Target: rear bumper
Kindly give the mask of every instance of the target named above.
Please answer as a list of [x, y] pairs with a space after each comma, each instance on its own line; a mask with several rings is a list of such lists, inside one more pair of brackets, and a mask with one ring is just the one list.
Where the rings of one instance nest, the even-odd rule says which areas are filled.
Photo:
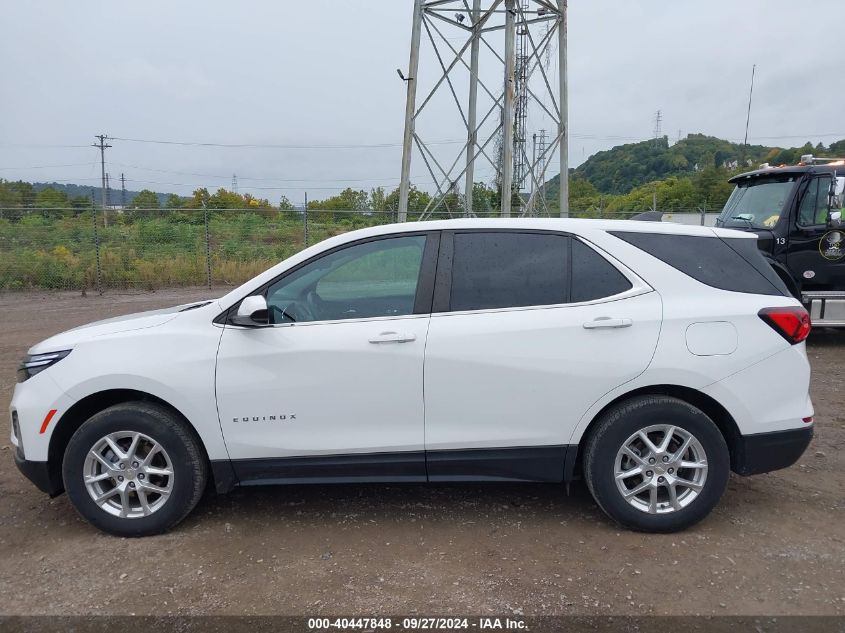
[[794, 464], [805, 451], [813, 437], [813, 424], [806, 427], [786, 430], [740, 436], [735, 446], [732, 462], [732, 470], [740, 475], [750, 475], [764, 473], [788, 467]]
[[52, 481], [48, 464], [48, 462], [32, 461], [24, 459], [17, 450], [15, 453], [15, 463], [20, 472], [36, 486], [40, 490], [53, 497], [57, 496], [63, 492], [63, 488]]

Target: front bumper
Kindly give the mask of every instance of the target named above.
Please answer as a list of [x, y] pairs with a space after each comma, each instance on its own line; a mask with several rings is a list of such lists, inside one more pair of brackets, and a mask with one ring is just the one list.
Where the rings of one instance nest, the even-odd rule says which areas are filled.
[[735, 445], [732, 457], [732, 470], [740, 475], [748, 475], [759, 474], [789, 467], [795, 463], [805, 451], [813, 437], [814, 432], [812, 424], [806, 427], [786, 430], [740, 436]]
[[15, 463], [20, 472], [36, 486], [40, 490], [53, 497], [57, 496], [63, 492], [63, 487], [52, 479], [48, 462], [34, 461], [27, 460], [20, 455], [19, 451], [15, 451]]

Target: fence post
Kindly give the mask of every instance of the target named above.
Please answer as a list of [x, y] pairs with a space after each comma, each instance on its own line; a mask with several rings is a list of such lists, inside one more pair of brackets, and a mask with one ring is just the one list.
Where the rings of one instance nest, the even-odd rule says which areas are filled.
[[305, 201], [303, 214], [304, 228], [304, 247], [307, 248], [309, 239], [308, 216], [308, 195], [306, 191], [305, 196]]
[[209, 218], [207, 205], [203, 203], [205, 238], [206, 262], [206, 268], [207, 286], [210, 291], [212, 287], [211, 258]]
[[102, 295], [103, 293], [101, 281], [101, 268], [100, 245], [98, 231], [97, 213], [94, 198], [94, 191], [92, 188], [91, 193], [91, 204], [93, 224], [93, 234], [95, 246], [96, 264], [96, 287], [98, 294]]

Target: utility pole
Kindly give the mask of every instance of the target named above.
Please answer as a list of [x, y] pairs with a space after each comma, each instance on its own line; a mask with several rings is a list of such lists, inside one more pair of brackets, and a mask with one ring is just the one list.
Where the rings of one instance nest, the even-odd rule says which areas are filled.
[[110, 179], [110, 175], [107, 171], [106, 176], [106, 206], [110, 208], [111, 206], [111, 200]]
[[[477, 146], [477, 102], [479, 58], [480, 38], [474, 37], [471, 42], [470, 55], [470, 79], [468, 113], [468, 119], [467, 123], [468, 137], [466, 155], [465, 195], [465, 214], [468, 218], [473, 215], [473, 198], [475, 154]], [[481, 0], [473, 0], [473, 6], [471, 20], [473, 31], [481, 27], [478, 23], [481, 9]]]
[[416, 98], [417, 78], [419, 66], [419, 57], [423, 15], [423, 0], [415, 0], [413, 11], [412, 37], [408, 71], [408, 76], [404, 78], [407, 86], [405, 119], [399, 200], [398, 222], [405, 222], [407, 218], [410, 186], [410, 175], [412, 148], [414, 138], [416, 107]]
[[662, 136], [662, 114], [661, 110], [656, 111], [653, 137], [655, 141], [655, 146], [658, 146], [660, 137]]
[[125, 178], [122, 172], [120, 177], [121, 183], [121, 204], [122, 208], [126, 209], [126, 197]]
[[744, 146], [747, 147], [748, 143], [748, 133], [750, 121], [750, 115], [752, 103], [753, 91], [754, 80], [756, 69], [756, 64], [753, 64], [752, 71], [750, 89], [749, 96], [747, 112], [747, 119], [745, 129]]
[[501, 211], [501, 217], [510, 217], [513, 185], [513, 160], [514, 118], [513, 114], [515, 91], [515, 15], [514, 0], [505, 0], [506, 13], [505, 18], [505, 51], [504, 102], [502, 118], [503, 132]]
[[305, 191], [305, 200], [303, 216], [304, 229], [304, 233], [303, 237], [304, 241], [304, 247], [307, 248], [309, 240], [308, 217], [308, 195]]
[[233, 174], [232, 178], [232, 182], [231, 191], [234, 193], [238, 193], [238, 186], [237, 175]]
[[[533, 133], [532, 138], [532, 160], [531, 162], [532, 166], [536, 164], [537, 148], [537, 133]], [[532, 177], [531, 185], [531, 189], [530, 200], [533, 200], [535, 193], [535, 181]], [[534, 216], [533, 209], [530, 209], [530, 214]]]
[[559, 177], [560, 217], [565, 218], [569, 217], [569, 183], [568, 160], [568, 76], [567, 31], [568, 27], [567, 8], [567, 0], [558, 0], [558, 7], [561, 17], [558, 35], [559, 39], [560, 105], [559, 130], [560, 142], [560, 173]]
[[106, 209], [107, 202], [106, 197], [106, 179], [104, 155], [105, 149], [113, 147], [106, 143], [108, 136], [104, 134], [94, 136], [99, 140], [99, 144], [92, 144], [93, 147], [99, 148], [101, 155], [101, 205], [103, 210], [104, 222], [104, 226], [107, 227], [108, 223]]

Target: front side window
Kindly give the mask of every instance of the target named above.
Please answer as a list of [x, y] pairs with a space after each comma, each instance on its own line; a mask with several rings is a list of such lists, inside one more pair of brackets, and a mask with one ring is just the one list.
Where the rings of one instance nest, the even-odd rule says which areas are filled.
[[457, 311], [560, 304], [568, 302], [568, 236], [538, 233], [474, 232], [455, 234], [450, 299], [450, 310]]
[[267, 293], [270, 322], [276, 324], [408, 315], [413, 313], [426, 236], [415, 235], [376, 240], [347, 247], [324, 256], [300, 268], [269, 287]]
[[806, 191], [801, 200], [798, 216], [798, 226], [810, 226], [823, 225], [827, 223], [827, 217], [829, 197], [829, 190], [831, 181], [829, 177], [818, 177], [812, 179]]

